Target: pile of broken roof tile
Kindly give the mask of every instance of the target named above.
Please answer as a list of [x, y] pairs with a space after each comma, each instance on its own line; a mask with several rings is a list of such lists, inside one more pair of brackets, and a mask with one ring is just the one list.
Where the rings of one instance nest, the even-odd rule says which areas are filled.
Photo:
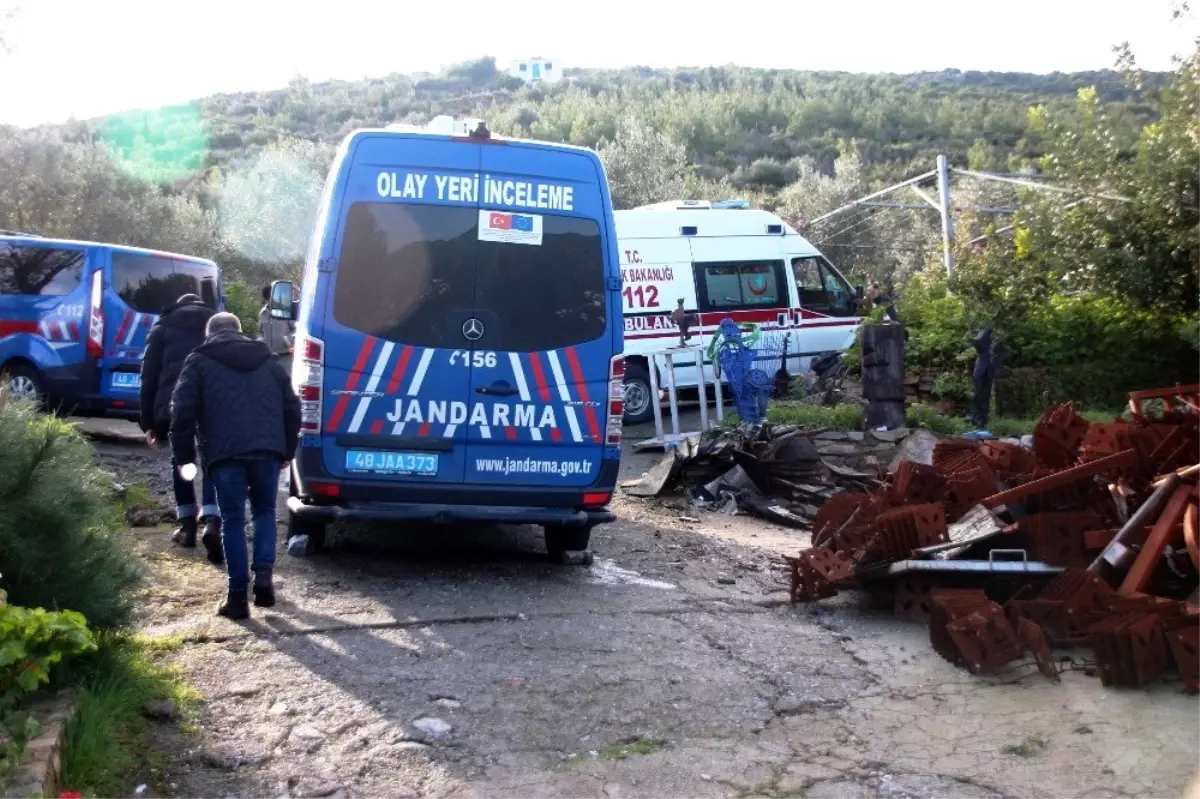
[[1053, 406], [1034, 430], [1032, 451], [1014, 443], [952, 439], [938, 441], [929, 464], [903, 460], [882, 485], [846, 489], [827, 498], [812, 522], [812, 548], [788, 559], [792, 601], [814, 601], [851, 586], [893, 591], [896, 615], [929, 623], [931, 643], [940, 654], [976, 673], [990, 673], [1031, 651], [1043, 674], [1058, 680], [1053, 647], [1091, 647], [1091, 668], [1107, 685], [1140, 686], [1177, 669], [1190, 693], [1200, 690], [1200, 490], [1200, 385], [1131, 393], [1128, 418], [1091, 424], [1067, 404]]

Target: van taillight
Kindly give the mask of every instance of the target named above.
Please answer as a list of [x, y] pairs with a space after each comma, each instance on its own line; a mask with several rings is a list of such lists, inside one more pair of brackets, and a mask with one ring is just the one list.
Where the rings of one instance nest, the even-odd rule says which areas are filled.
[[103, 271], [97, 270], [93, 274], [88, 313], [88, 337], [86, 343], [86, 350], [89, 355], [98, 358], [102, 357], [104, 352], [104, 328], [105, 324], [102, 307], [103, 289]]
[[624, 407], [624, 387], [625, 365], [623, 356], [614, 356], [610, 363], [608, 399], [608, 410], [606, 430], [606, 441], [609, 446], [619, 446], [622, 438], [622, 423]]
[[295, 350], [296, 361], [293, 365], [292, 380], [301, 404], [301, 433], [319, 433], [321, 428], [322, 412], [323, 355], [324, 347], [323, 342], [314, 338], [303, 336]]

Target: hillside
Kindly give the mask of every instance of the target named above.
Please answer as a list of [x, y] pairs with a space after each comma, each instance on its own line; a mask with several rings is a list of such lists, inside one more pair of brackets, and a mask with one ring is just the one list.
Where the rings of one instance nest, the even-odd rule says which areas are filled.
[[[568, 70], [569, 80], [552, 87], [530, 88], [496, 70], [494, 59], [486, 58], [454, 67], [437, 76], [397, 74], [358, 81], [309, 82], [298, 79], [283, 89], [211, 96], [196, 101], [208, 144], [202, 165], [226, 167], [287, 136], [333, 143], [355, 128], [399, 121], [422, 122], [439, 113], [481, 116], [498, 132], [594, 147], [615, 136], [620, 119], [631, 116], [682, 144], [699, 177], [714, 181], [731, 180], [735, 188], [772, 191], [796, 180], [796, 158], [811, 158], [819, 172], [830, 174], [842, 140], [856, 140], [863, 163], [880, 174], [898, 174], [928, 163], [932, 155], [942, 151], [964, 164], [972, 146], [994, 166], [1006, 168], [1009, 158], [1030, 159], [1042, 154], [1036, 138], [1029, 135], [1026, 116], [1031, 106], [1072, 107], [1078, 89], [1093, 86], [1131, 140], [1150, 112], [1115, 71], [1044, 75], [948, 71], [907, 75], [878, 75], [718, 67], [669, 70], [631, 68], [617, 71]], [[140, 129], [146, 117], [136, 113], [101, 122], [74, 124], [69, 137], [88, 136], [101, 126], [112, 139], [124, 120]], [[145, 132], [149, 141], [179, 141], [168, 128]]]

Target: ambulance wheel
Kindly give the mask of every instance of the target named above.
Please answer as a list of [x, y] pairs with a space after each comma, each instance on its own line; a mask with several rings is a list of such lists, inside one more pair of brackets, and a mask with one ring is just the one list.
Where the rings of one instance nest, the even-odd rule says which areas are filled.
[[640, 424], [648, 422], [653, 419], [653, 403], [656, 399], [652, 394], [649, 372], [645, 364], [635, 362], [626, 364], [626, 372], [624, 382], [624, 410], [623, 423], [628, 424]]
[[548, 525], [544, 527], [546, 548], [551, 560], [558, 563], [564, 562], [564, 554], [568, 552], [586, 552], [589, 545], [591, 528], [586, 526], [568, 526]]
[[294, 514], [289, 513], [287, 536], [288, 540], [301, 535], [307, 536], [308, 542], [304, 555], [317, 554], [325, 549], [327, 534], [327, 523], [301, 518]]
[[4, 376], [4, 382], [11, 397], [28, 399], [44, 407], [46, 398], [44, 382], [40, 374], [35, 368], [21, 363], [17, 363], [0, 369]]

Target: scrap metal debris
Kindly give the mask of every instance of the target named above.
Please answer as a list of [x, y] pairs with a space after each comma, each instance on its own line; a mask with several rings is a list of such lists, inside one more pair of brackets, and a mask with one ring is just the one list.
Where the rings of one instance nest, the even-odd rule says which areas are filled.
[[[784, 508], [798, 520], [810, 520], [813, 547], [787, 559], [793, 602], [817, 601], [852, 586], [894, 590], [896, 616], [929, 623], [931, 645], [946, 658], [977, 674], [992, 673], [1031, 652], [1038, 669], [1050, 679], [1060, 679], [1051, 648], [1087, 646], [1094, 652], [1091, 670], [1108, 686], [1142, 686], [1177, 670], [1188, 693], [1200, 692], [1200, 490], [1197, 486], [1200, 446], [1200, 385], [1131, 393], [1128, 418], [1091, 424], [1066, 403], [1049, 408], [1034, 430], [1030, 448], [1006, 441], [949, 439], [936, 443], [930, 465], [905, 461], [881, 479], [832, 471], [816, 453], [799, 444], [725, 443], [696, 458], [716, 472], [740, 464], [763, 495], [746, 504]], [[804, 441], [804, 431], [793, 430], [787, 440]], [[718, 454], [731, 446], [739, 455]], [[781, 463], [771, 453], [788, 452]]]

